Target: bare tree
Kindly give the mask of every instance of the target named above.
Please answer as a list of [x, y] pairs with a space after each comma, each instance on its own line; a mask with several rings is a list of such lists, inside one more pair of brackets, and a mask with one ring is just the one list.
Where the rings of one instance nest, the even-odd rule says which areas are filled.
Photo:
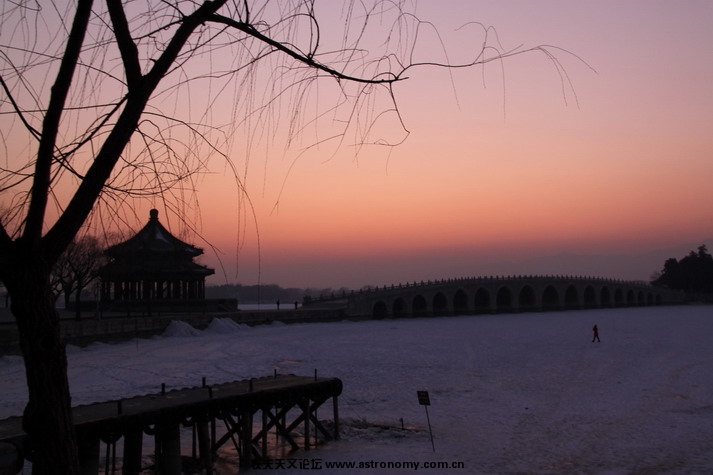
[[[11, 308], [17, 322], [26, 370], [29, 399], [24, 414], [24, 427], [32, 442], [34, 473], [79, 473], [79, 465], [71, 415], [66, 356], [50, 284], [52, 268], [87, 221], [107, 226], [130, 219], [134, 202], [150, 196], [178, 216], [186, 216], [188, 210], [195, 209], [194, 180], [213, 155], [225, 160], [241, 188], [243, 176], [236, 154], [245, 162], [257, 143], [270, 143], [281, 130], [288, 144], [301, 146], [300, 137], [312, 143], [383, 143], [382, 137], [374, 136], [376, 120], [388, 114], [403, 126], [401, 140], [408, 135], [397, 108], [396, 85], [417, 67], [467, 68], [528, 51], [541, 51], [562, 71], [550, 48], [505, 51], [490, 41], [492, 30], [469, 26], [481, 34], [468, 58], [458, 63], [419, 55], [419, 37], [427, 31], [437, 40], [435, 30], [408, 11], [409, 1], [340, 2], [307, 0], [167, 0], [155, 3], [138, 0], [56, 0], [52, 2], [17, 0], [0, 5], [0, 127], [4, 156], [0, 165], [0, 188], [5, 210], [0, 229], [0, 277], [11, 294]], [[216, 119], [214, 112], [229, 103], [230, 120]], [[326, 120], [331, 124], [326, 136], [314, 136]]]
[[52, 271], [51, 278], [52, 283], [56, 282], [55, 296], [61, 292], [64, 296], [65, 308], [69, 308], [71, 295], [75, 295], [75, 319], [81, 319], [81, 294], [84, 289], [97, 279], [99, 268], [106, 262], [100, 242], [95, 236], [85, 236], [78, 239], [73, 240], [55, 264]]

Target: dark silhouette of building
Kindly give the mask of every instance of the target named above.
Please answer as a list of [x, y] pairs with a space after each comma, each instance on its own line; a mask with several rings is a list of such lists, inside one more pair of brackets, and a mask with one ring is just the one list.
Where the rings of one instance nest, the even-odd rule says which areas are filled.
[[103, 309], [147, 308], [149, 312], [153, 309], [180, 309], [179, 307], [195, 307], [205, 300], [205, 278], [215, 273], [213, 269], [197, 264], [192, 260], [203, 254], [203, 250], [182, 241], [175, 237], [159, 222], [157, 209], [151, 209], [148, 223], [133, 237], [104, 251], [111, 261], [99, 271], [101, 282], [101, 300]]

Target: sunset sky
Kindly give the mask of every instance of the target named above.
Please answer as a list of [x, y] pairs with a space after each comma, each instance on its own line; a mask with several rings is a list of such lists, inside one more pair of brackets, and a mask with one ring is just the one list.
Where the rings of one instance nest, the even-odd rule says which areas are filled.
[[[390, 151], [374, 147], [362, 149], [356, 157], [349, 146], [330, 159], [315, 151], [299, 157], [277, 155], [268, 160], [252, 159], [248, 183], [259, 229], [260, 281], [284, 286], [350, 288], [430, 279], [518, 272], [518, 262], [563, 253], [610, 256], [635, 255], [688, 243], [702, 243], [713, 237], [713, 5], [706, 1], [493, 1], [421, 1], [416, 12], [437, 26], [448, 48], [456, 52], [468, 45], [458, 44], [455, 29], [469, 19], [496, 27], [503, 49], [553, 44], [577, 55], [584, 63], [566, 52], [557, 52], [574, 92], [544, 55], [533, 53], [473, 71], [457, 71], [452, 77], [442, 72], [419, 70], [395, 90], [410, 135], [405, 143]], [[244, 240], [236, 276], [237, 213], [224, 204], [239, 198], [220, 169], [202, 179], [199, 195], [204, 235], [220, 249], [225, 275], [209, 247], [202, 262], [219, 268], [213, 283], [231, 282], [254, 283], [258, 280], [257, 245], [253, 226], [243, 223]], [[645, 269], [582, 268], [580, 274], [645, 280], [664, 263], [660, 261]], [[558, 272], [557, 266], [544, 264], [540, 273]]]
[[[134, 231], [145, 225], [150, 207], [159, 208], [161, 222], [179, 237], [206, 250], [201, 262], [217, 270], [208, 283], [278, 284], [287, 287], [361, 287], [466, 276], [561, 273], [646, 280], [660, 268], [669, 249], [690, 250], [713, 239], [713, 4], [708, 0], [665, 1], [653, 0], [542, 0], [534, 1], [424, 0], [417, 3], [416, 14], [436, 27], [440, 37], [424, 26], [419, 39], [415, 61], [445, 60], [460, 63], [480, 49], [483, 39], [476, 22], [492, 28], [488, 43], [505, 51], [549, 45], [555, 60], [536, 50], [477, 68], [450, 70], [419, 67], [408, 72], [409, 79], [394, 86], [395, 99], [409, 137], [397, 147], [373, 146], [356, 147], [354, 138], [322, 142], [350, 111], [349, 106], [332, 115], [321, 113], [335, 103], [335, 81], [322, 80], [300, 104], [298, 120], [276, 106], [265, 120], [282, 128], [276, 133], [246, 121], [225, 151], [251, 200], [248, 204], [237, 188], [231, 168], [215, 158], [194, 179], [198, 199], [190, 207], [190, 232], [159, 198], [132, 205]], [[211, 120], [211, 126], [231, 128], [230, 114], [250, 103], [219, 99], [198, 80], [189, 95], [153, 102], [167, 115]], [[397, 142], [405, 137], [393, 112], [352, 124], [370, 130], [369, 140]], [[340, 2], [317, 2], [317, 12], [326, 12], [322, 41], [341, 37]], [[273, 86], [264, 74], [256, 79], [254, 96], [240, 96], [248, 84], [223, 84], [237, 97], [261, 103], [261, 92]], [[14, 129], [4, 133], [6, 161], [31, 150], [34, 137], [14, 144]], [[216, 49], [208, 62], [191, 64], [195, 71], [239, 62]], [[369, 95], [360, 112], [377, 114], [384, 106], [384, 96]], [[282, 140], [288, 126], [304, 127], [300, 139], [287, 148]], [[117, 57], [105, 60], [111, 74], [123, 75]], [[91, 90], [84, 89], [90, 100], [106, 100]], [[55, 195], [58, 210], [65, 198], [59, 188]], [[363, 46], [379, 41], [368, 32]], [[36, 87], [47, 88], [48, 82], [40, 75]], [[209, 146], [188, 151], [199, 157]], [[321, 114], [318, 121], [309, 122], [310, 114]], [[201, 102], [208, 113], [200, 117]]]

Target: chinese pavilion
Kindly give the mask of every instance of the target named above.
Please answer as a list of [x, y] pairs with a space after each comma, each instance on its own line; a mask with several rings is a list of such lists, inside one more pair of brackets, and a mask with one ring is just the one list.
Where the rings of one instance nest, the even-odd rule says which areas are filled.
[[111, 261], [98, 272], [101, 280], [101, 299], [103, 308], [117, 303], [128, 304], [132, 302], [145, 305], [170, 306], [183, 303], [188, 305], [205, 300], [205, 278], [215, 273], [213, 269], [195, 263], [193, 259], [203, 254], [203, 250], [181, 241], [168, 232], [158, 220], [158, 210], [152, 208], [148, 223], [133, 237], [119, 244], [110, 247], [104, 251]]

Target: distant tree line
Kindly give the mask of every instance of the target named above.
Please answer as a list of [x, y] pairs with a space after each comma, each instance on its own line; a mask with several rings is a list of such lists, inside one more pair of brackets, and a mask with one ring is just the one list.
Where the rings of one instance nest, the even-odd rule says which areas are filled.
[[[84, 236], [74, 240], [62, 255], [53, 268], [51, 275], [52, 288], [55, 299], [64, 298], [64, 308], [74, 307], [77, 320], [81, 317], [81, 299], [93, 296], [91, 287], [98, 279], [98, 270], [109, 262], [103, 252], [104, 248], [96, 237]], [[206, 287], [206, 299], [237, 299], [239, 303], [274, 303], [278, 300], [285, 305], [289, 305], [296, 301], [302, 303], [305, 296], [316, 298], [323, 296], [340, 295], [351, 291], [345, 288], [284, 288], [275, 284], [246, 285], [238, 284], [225, 284]], [[6, 301], [0, 304], [7, 307], [9, 294], [3, 287], [0, 294]], [[74, 305], [70, 302], [74, 297]]]
[[310, 296], [317, 299], [320, 295], [326, 296], [341, 294], [350, 290], [343, 288], [338, 289], [326, 288], [319, 289], [311, 288], [284, 288], [274, 284], [247, 285], [237, 284], [225, 284], [214, 286], [207, 286], [205, 291], [207, 299], [237, 298], [239, 303], [273, 303], [278, 300], [282, 303], [286, 305], [296, 301], [302, 303], [305, 296]]
[[698, 251], [692, 251], [686, 256], [679, 260], [675, 258], [670, 258], [666, 260], [662, 271], [652, 279], [652, 284], [656, 286], [660, 286], [676, 290], [681, 290], [689, 294], [713, 293], [713, 257], [708, 251], [705, 245], [698, 246]]
[[[98, 269], [107, 263], [98, 239], [91, 236], [84, 236], [73, 241], [54, 266], [51, 277], [53, 291], [55, 298], [64, 297], [65, 308], [69, 307], [70, 298], [74, 295], [76, 312], [79, 319], [80, 300], [87, 289], [98, 278]], [[705, 245], [700, 245], [697, 251], [692, 251], [682, 259], [670, 258], [665, 261], [663, 270], [654, 274], [651, 281], [652, 285], [683, 291], [689, 294], [713, 294], [713, 258]], [[322, 296], [338, 295], [351, 292], [345, 288], [284, 288], [276, 284], [245, 285], [239, 284], [225, 284], [206, 287], [206, 298], [211, 299], [235, 298], [241, 303], [273, 303], [278, 300], [286, 305], [296, 301], [301, 303], [306, 295], [315, 298]], [[4, 288], [2, 294], [6, 298], [7, 294]], [[4, 307], [9, 304], [5, 300]]]
[[70, 308], [70, 297], [74, 295], [75, 305], [75, 316], [78, 320], [81, 316], [81, 300], [84, 290], [97, 280], [99, 268], [106, 264], [107, 260], [103, 252], [103, 247], [97, 238], [92, 236], [85, 236], [73, 240], [55, 264], [50, 277], [55, 298], [59, 298], [60, 294], [64, 296], [64, 308]]

